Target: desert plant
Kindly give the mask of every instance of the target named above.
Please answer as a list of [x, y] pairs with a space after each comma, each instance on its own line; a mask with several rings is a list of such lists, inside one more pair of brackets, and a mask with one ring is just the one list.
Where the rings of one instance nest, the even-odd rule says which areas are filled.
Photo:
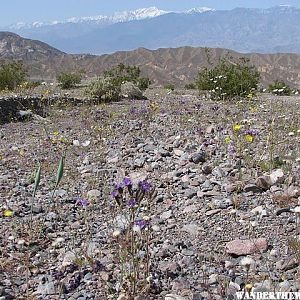
[[288, 96], [292, 94], [292, 89], [283, 81], [275, 80], [274, 83], [270, 84], [267, 90], [273, 94], [281, 96], [285, 95]]
[[141, 75], [141, 71], [139, 67], [135, 66], [127, 66], [121, 63], [122, 64], [119, 64], [115, 67], [105, 71], [104, 74], [104, 78], [109, 77], [115, 87], [120, 87], [122, 83], [127, 82], [131, 82], [133, 83], [143, 91], [143, 90], [147, 89], [151, 82], [149, 78], [143, 77]]
[[188, 90], [191, 90], [196, 89], [196, 84], [194, 83], [189, 83], [185, 85], [184, 88]]
[[119, 263], [121, 270], [121, 283], [127, 299], [133, 299], [135, 296], [140, 295], [147, 290], [146, 286], [149, 285], [151, 277], [150, 270], [150, 250], [149, 246], [151, 237], [151, 221], [152, 206], [156, 195], [156, 191], [148, 181], [144, 180], [140, 181], [136, 188], [129, 177], [125, 177], [122, 182], [116, 185], [111, 195], [115, 202], [119, 213], [117, 222], [117, 227], [113, 233], [114, 240], [117, 250]]
[[109, 101], [118, 99], [118, 98], [120, 94], [120, 86], [116, 85], [111, 77], [102, 77], [104, 76], [100, 77], [90, 83], [85, 90], [85, 94], [90, 97], [93, 98], [101, 99], [102, 100]]
[[164, 84], [164, 89], [165, 89], [169, 90], [174, 91], [175, 87], [173, 84], [166, 84], [165, 86]]
[[107, 101], [116, 100], [120, 97], [121, 89], [121, 85], [127, 82], [131, 82], [136, 85], [139, 89], [144, 90], [151, 84], [149, 78], [142, 77], [140, 76], [141, 72], [139, 67], [133, 66], [125, 66], [124, 64], [120, 64], [115, 67], [111, 69], [105, 71], [103, 76], [98, 77], [96, 80], [92, 81], [88, 87], [86, 88], [85, 93], [89, 97], [101, 99]]
[[15, 62], [7, 63], [3, 63], [0, 67], [0, 90], [9, 89], [7, 90], [12, 90], [16, 88], [16, 87], [24, 82], [25, 82], [27, 76], [27, 72], [23, 65], [23, 63], [19, 61], [13, 61]]
[[76, 87], [76, 85], [80, 84], [82, 79], [83, 73], [81, 72], [62, 72], [57, 76], [57, 80], [62, 89], [68, 89]]
[[239, 61], [235, 62], [227, 58], [222, 58], [216, 66], [210, 69], [206, 68], [200, 71], [196, 80], [196, 85], [200, 92], [204, 90], [209, 92], [212, 98], [217, 100], [226, 99], [231, 99], [237, 96], [244, 97], [253, 92], [257, 90], [260, 75], [256, 68], [248, 63], [250, 61], [244, 58], [240, 58]]

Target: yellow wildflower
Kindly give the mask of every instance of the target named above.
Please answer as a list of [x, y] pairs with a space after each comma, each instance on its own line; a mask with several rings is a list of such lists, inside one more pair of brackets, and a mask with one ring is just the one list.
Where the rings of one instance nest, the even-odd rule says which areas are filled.
[[241, 128], [241, 125], [239, 124], [235, 124], [233, 127], [234, 131], [238, 132]]
[[228, 144], [229, 144], [231, 140], [230, 137], [226, 137], [225, 139], [225, 143]]
[[67, 144], [67, 139], [63, 136], [60, 137], [60, 142], [62, 143]]
[[12, 217], [13, 215], [13, 211], [9, 210], [4, 210], [3, 215], [5, 217]]
[[247, 142], [252, 143], [254, 138], [252, 137], [254, 136], [248, 134], [244, 136], [246, 137], [245, 138]]

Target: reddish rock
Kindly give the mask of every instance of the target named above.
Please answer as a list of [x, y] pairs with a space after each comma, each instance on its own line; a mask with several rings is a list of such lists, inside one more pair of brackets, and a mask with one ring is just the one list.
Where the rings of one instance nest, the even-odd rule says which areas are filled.
[[268, 243], [266, 239], [264, 238], [257, 238], [259, 239], [243, 240], [238, 239], [228, 242], [226, 245], [226, 252], [229, 254], [240, 256], [252, 254], [256, 252], [262, 251], [266, 251], [268, 247]]

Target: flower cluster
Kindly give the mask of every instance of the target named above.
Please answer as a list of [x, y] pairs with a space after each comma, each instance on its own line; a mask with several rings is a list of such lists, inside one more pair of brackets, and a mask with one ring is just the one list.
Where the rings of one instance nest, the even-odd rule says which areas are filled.
[[84, 199], [80, 199], [80, 198], [76, 201], [76, 205], [81, 206], [85, 208], [90, 204], [88, 200]]
[[141, 202], [145, 195], [150, 193], [152, 190], [152, 186], [147, 180], [143, 180], [139, 181], [139, 182], [136, 189], [133, 188], [133, 184], [131, 179], [129, 177], [125, 177], [121, 183], [115, 184], [115, 186], [112, 192], [111, 191], [111, 196], [117, 203], [119, 207], [123, 207], [125, 205], [130, 208], [133, 208], [139, 206]]
[[[242, 130], [242, 125], [238, 123], [233, 125], [233, 133], [234, 131], [235, 135], [242, 136], [245, 138], [246, 142], [251, 143], [254, 141], [255, 135], [256, 137], [259, 133], [259, 130], [257, 129], [250, 129]], [[232, 141], [230, 137], [228, 135], [224, 140], [226, 144], [230, 144]]]

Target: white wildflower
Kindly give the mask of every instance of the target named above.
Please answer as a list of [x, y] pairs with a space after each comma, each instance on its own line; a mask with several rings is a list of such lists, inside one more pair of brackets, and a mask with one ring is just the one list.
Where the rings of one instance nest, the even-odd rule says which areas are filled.
[[119, 230], [115, 230], [113, 233], [113, 237], [118, 237], [121, 233], [121, 231]]
[[245, 257], [241, 259], [240, 264], [242, 266], [247, 267], [245, 268], [250, 268], [252, 265], [252, 268], [255, 264], [255, 262], [252, 258], [248, 257]]

